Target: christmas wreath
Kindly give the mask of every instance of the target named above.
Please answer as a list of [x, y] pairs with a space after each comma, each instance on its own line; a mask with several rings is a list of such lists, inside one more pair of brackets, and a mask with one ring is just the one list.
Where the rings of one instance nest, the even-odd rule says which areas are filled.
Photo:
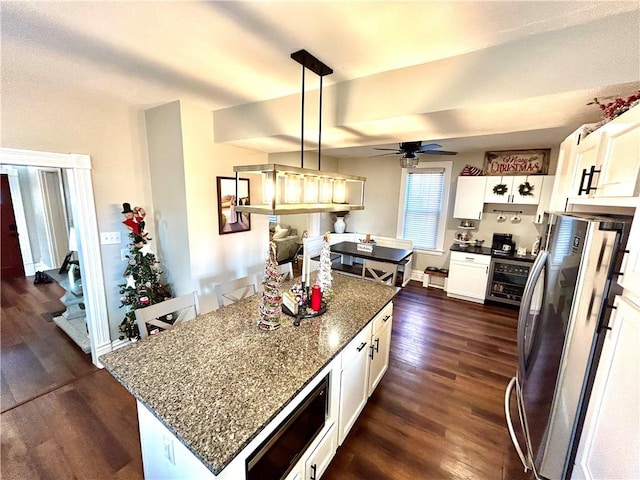
[[507, 193], [508, 189], [507, 185], [505, 184], [497, 184], [497, 185], [493, 187], [493, 193], [501, 196]]
[[518, 190], [520, 195], [523, 196], [533, 196], [533, 194], [534, 186], [532, 185], [527, 181], [525, 181], [525, 182], [519, 185]]

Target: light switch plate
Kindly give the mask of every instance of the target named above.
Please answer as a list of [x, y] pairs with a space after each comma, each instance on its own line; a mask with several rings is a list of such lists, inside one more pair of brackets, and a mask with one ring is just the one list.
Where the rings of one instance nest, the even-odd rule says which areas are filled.
[[121, 242], [121, 237], [120, 232], [100, 232], [101, 243], [102, 245], [115, 244], [120, 244]]

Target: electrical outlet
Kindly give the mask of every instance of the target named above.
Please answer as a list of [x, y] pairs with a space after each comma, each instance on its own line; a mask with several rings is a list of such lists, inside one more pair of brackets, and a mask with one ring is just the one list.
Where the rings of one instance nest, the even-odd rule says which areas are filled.
[[120, 232], [102, 232], [100, 233], [101, 243], [103, 245], [113, 244], [117, 244], [121, 243], [121, 237]]
[[130, 253], [128, 249], [125, 248], [120, 250], [121, 252], [121, 259], [122, 261], [126, 261], [128, 259], [126, 258], [129, 253]]
[[175, 465], [175, 461], [174, 450], [173, 440], [163, 435], [162, 441], [163, 447], [163, 452], [165, 457], [171, 464]]

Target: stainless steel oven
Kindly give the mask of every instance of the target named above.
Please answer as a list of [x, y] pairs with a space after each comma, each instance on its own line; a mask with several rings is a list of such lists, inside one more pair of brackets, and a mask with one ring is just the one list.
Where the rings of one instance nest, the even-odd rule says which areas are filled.
[[511, 258], [497, 258], [493, 257], [491, 262], [489, 276], [489, 281], [487, 285], [486, 299], [513, 305], [519, 306], [532, 263]]

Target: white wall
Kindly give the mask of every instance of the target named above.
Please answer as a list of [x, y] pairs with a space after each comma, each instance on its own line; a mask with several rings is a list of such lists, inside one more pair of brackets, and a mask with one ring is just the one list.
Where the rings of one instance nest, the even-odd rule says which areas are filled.
[[124, 311], [119, 308], [120, 298], [118, 284], [124, 281], [122, 274], [125, 264], [120, 258], [120, 248], [126, 248], [126, 230], [121, 223], [123, 219], [121, 212], [123, 202], [144, 206], [152, 214], [148, 167], [146, 161], [146, 145], [142, 112], [111, 100], [95, 96], [83, 97], [73, 93], [55, 90], [44, 84], [35, 84], [24, 78], [17, 79], [9, 75], [2, 75], [2, 116], [0, 139], [3, 147], [63, 153], [79, 153], [91, 155], [92, 167], [91, 171], [99, 231], [120, 231], [123, 239], [122, 245], [108, 245], [100, 247], [104, 273], [104, 282], [112, 340], [118, 338], [118, 326], [124, 317]]
[[[268, 251], [268, 229], [266, 216], [251, 215], [251, 231], [219, 235], [218, 228], [217, 193], [216, 176], [234, 177], [233, 165], [268, 163], [266, 154], [213, 143], [213, 115], [209, 110], [184, 102], [175, 102], [151, 109], [146, 112], [155, 218], [159, 240], [159, 256], [171, 285], [177, 295], [195, 290], [199, 292], [201, 312], [210, 311], [216, 307], [213, 285], [247, 275], [256, 275], [260, 281]], [[251, 199], [259, 198], [260, 184], [250, 177]]]

